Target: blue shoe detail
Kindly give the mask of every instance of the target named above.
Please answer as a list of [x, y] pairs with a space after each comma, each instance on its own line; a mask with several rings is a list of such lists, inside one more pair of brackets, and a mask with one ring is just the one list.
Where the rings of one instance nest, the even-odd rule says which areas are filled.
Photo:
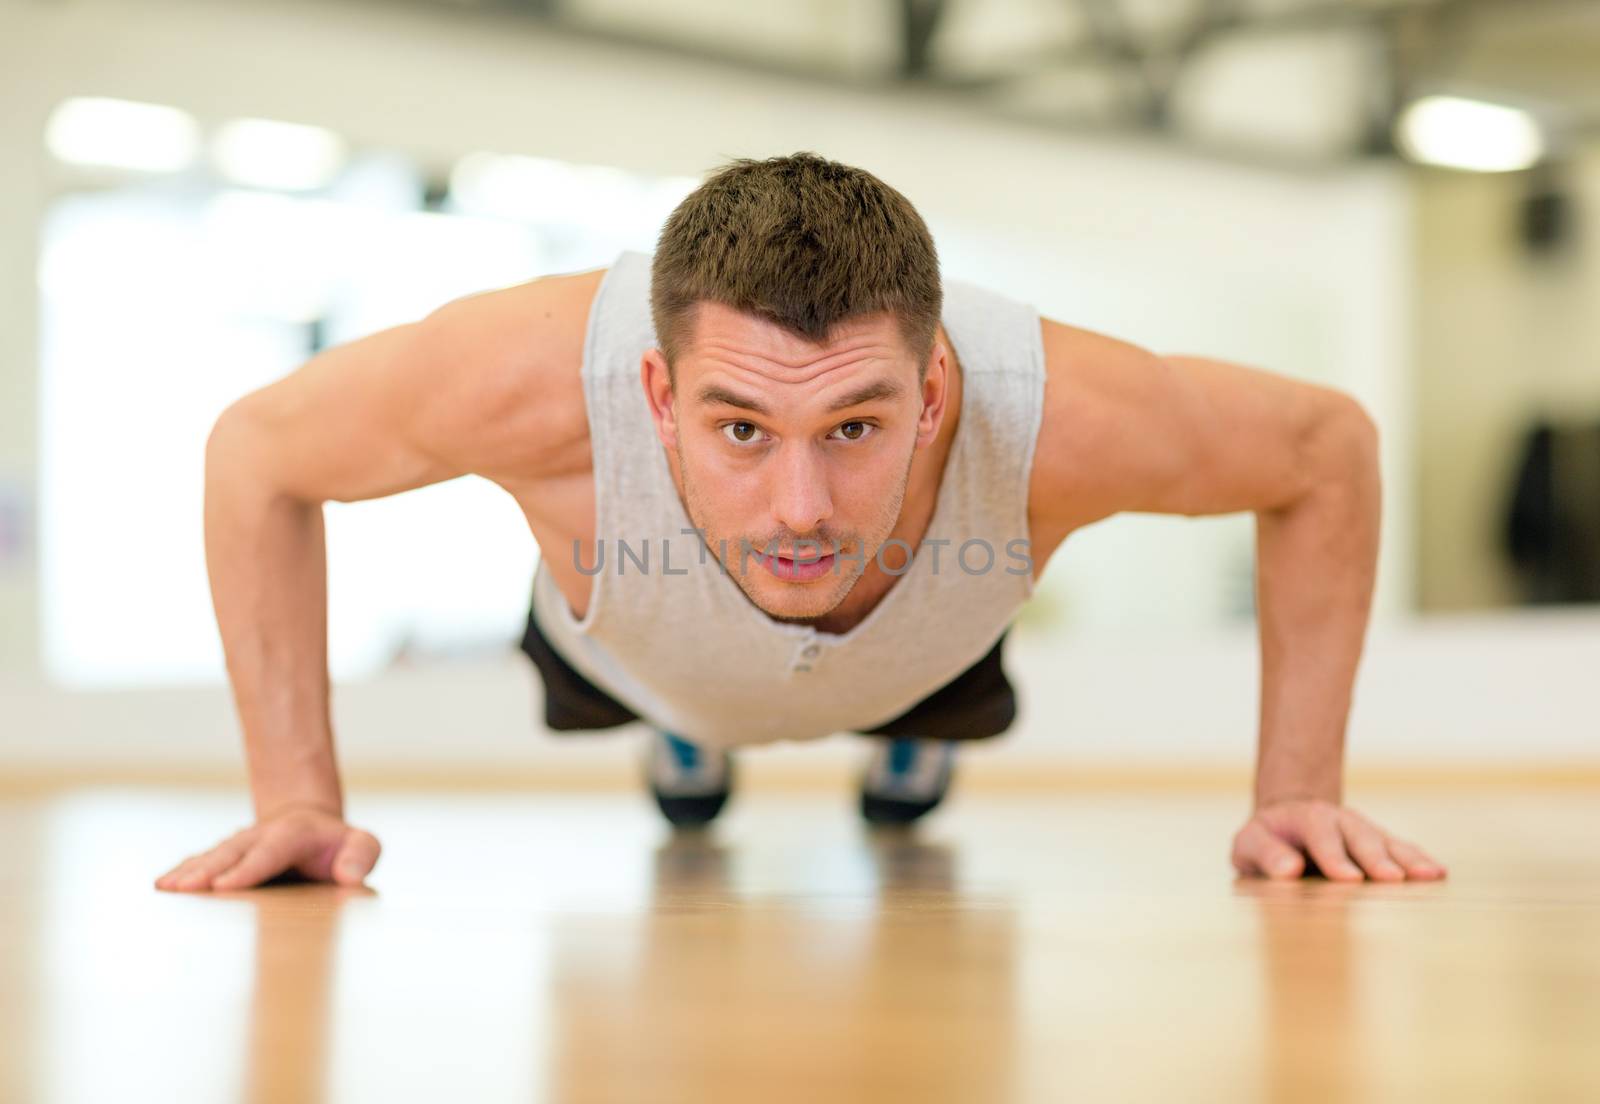
[[912, 738], [895, 738], [890, 746], [888, 768], [891, 773], [897, 776], [908, 774], [914, 765], [918, 749], [918, 741]]
[[691, 771], [697, 768], [700, 760], [700, 749], [695, 745], [671, 733], [662, 733], [680, 768], [686, 771]]
[[657, 738], [652, 737], [646, 759], [646, 774], [650, 790], [662, 814], [676, 827], [700, 827], [715, 819], [729, 800], [732, 787], [732, 757], [726, 750], [704, 749], [673, 733], [657, 730]]
[[947, 795], [953, 772], [955, 746], [953, 741], [902, 737], [889, 739], [875, 751], [861, 780], [860, 811], [865, 820], [874, 824], [907, 825], [919, 819], [940, 805]]

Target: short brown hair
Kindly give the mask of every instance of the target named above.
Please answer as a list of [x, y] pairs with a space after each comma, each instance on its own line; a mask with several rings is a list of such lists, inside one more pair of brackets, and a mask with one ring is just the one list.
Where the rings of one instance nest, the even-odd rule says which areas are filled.
[[942, 291], [935, 245], [921, 217], [902, 194], [867, 172], [805, 152], [763, 160], [737, 159], [720, 168], [679, 204], [664, 224], [652, 264], [651, 307], [657, 339], [670, 368], [691, 335], [694, 307], [709, 300], [767, 320], [816, 343], [825, 341], [836, 325], [864, 314], [892, 312], [908, 347], [919, 359], [919, 371], [926, 370], [942, 308]]

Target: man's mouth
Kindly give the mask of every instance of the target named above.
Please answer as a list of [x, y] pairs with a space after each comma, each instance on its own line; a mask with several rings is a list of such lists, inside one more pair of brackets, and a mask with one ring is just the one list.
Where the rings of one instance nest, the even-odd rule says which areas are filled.
[[773, 575], [786, 581], [808, 581], [822, 577], [832, 570], [834, 559], [833, 552], [819, 557], [814, 550], [800, 555], [760, 555], [761, 562]]

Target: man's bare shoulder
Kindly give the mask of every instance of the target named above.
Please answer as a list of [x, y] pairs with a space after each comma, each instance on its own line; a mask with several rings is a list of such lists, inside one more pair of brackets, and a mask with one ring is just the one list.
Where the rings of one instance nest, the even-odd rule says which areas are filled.
[[1029, 487], [1030, 516], [1036, 555], [1042, 542], [1051, 548], [1073, 530], [1116, 511], [1114, 502], [1104, 500], [1108, 477], [1126, 458], [1119, 438], [1131, 428], [1128, 413], [1153, 398], [1162, 374], [1159, 358], [1145, 349], [1112, 336], [1041, 317], [1046, 378], [1044, 404]]
[[1192, 517], [1278, 508], [1304, 494], [1329, 448], [1357, 456], [1375, 433], [1365, 412], [1346, 394], [1298, 379], [1225, 360], [1187, 355], [1159, 355], [1130, 342], [1046, 320], [1042, 320], [1046, 367], [1046, 396], [1030, 485], [1030, 519], [1061, 539], [1077, 528], [1120, 512], [1172, 514]]
[[589, 463], [588, 428], [581, 370], [589, 312], [606, 269], [549, 276], [512, 286], [467, 296], [440, 307], [425, 322], [434, 362], [442, 368], [445, 381], [437, 407], [428, 415], [427, 435], [436, 451], [449, 454], [458, 467], [509, 486], [572, 474]]

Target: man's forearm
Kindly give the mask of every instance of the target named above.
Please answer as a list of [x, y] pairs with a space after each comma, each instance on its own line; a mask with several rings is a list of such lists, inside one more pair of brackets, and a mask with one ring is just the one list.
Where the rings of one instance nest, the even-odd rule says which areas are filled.
[[254, 460], [255, 431], [245, 418], [225, 414], [206, 447], [205, 542], [212, 595], [233, 693], [244, 736], [253, 804], [258, 820], [290, 805], [313, 805], [343, 815], [342, 793], [332, 743], [326, 639], [326, 545], [321, 505], [274, 493]]
[[1344, 740], [1354, 681], [1366, 631], [1376, 570], [1381, 495], [1375, 430], [1355, 405], [1337, 404], [1306, 447], [1311, 480], [1306, 493], [1288, 506], [1257, 513], [1257, 608], [1261, 656], [1260, 742], [1255, 789], [1255, 805], [1297, 797], [1342, 802]]

